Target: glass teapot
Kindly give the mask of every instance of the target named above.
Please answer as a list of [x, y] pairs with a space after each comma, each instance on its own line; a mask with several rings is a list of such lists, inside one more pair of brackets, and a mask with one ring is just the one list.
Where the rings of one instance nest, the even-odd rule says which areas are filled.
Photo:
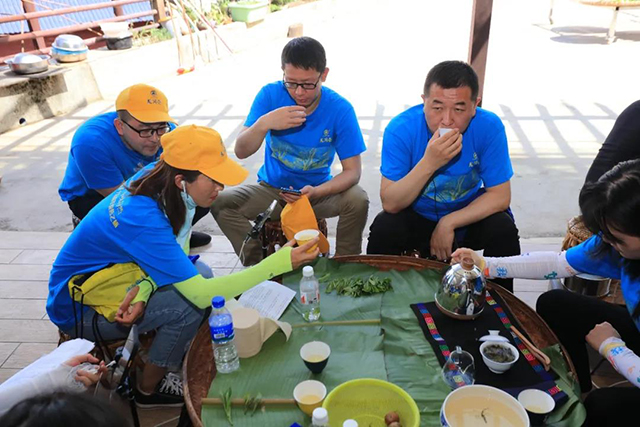
[[447, 270], [435, 295], [435, 301], [438, 308], [445, 314], [451, 317], [466, 320], [474, 319], [481, 314], [485, 306], [486, 290], [486, 280], [483, 275], [481, 270], [474, 264], [472, 258], [464, 258], [460, 264], [456, 264], [452, 266]]
[[441, 371], [442, 377], [446, 384], [453, 389], [455, 389], [467, 385], [472, 385], [475, 381], [475, 369], [474, 358], [469, 352], [462, 350], [460, 346], [456, 346], [455, 350], [451, 352]]

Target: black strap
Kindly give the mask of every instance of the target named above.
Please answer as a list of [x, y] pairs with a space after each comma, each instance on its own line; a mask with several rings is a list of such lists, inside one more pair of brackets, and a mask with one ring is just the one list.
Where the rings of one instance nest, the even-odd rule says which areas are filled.
[[105, 341], [102, 336], [99, 330], [98, 322], [98, 318], [99, 314], [95, 311], [92, 321], [92, 328], [96, 344], [96, 345], [102, 353], [104, 358], [108, 358], [109, 361], [113, 360], [114, 358], [108, 347], [105, 343]]

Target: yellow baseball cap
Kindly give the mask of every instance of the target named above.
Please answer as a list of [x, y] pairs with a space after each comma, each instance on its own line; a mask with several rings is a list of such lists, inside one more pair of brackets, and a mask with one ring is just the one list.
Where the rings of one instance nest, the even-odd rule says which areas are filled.
[[193, 125], [179, 127], [161, 137], [161, 143], [163, 150], [161, 157], [166, 163], [178, 169], [195, 170], [224, 185], [237, 185], [244, 181], [248, 175], [248, 171], [233, 160], [229, 158], [219, 133], [211, 128]]
[[116, 111], [125, 110], [137, 120], [143, 123], [169, 122], [176, 123], [178, 122], [168, 115], [168, 102], [166, 97], [163, 92], [151, 86], [144, 84], [136, 84], [125, 89], [118, 95], [115, 105]]

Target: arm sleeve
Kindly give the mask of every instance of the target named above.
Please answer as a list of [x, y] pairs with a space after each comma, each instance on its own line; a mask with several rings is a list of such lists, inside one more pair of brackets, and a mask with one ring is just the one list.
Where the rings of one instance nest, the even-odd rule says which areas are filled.
[[0, 417], [8, 411], [16, 404], [30, 398], [43, 393], [50, 393], [56, 391], [81, 392], [87, 389], [81, 382], [74, 379], [76, 369], [65, 364], [61, 364], [56, 368], [35, 377], [9, 385], [4, 387], [0, 386]]
[[139, 288], [138, 294], [136, 296], [131, 302], [132, 305], [140, 301], [147, 303], [151, 295], [157, 288], [157, 286], [151, 277], [147, 276], [136, 284]]
[[[72, 149], [72, 155], [83, 178], [90, 189], [101, 189], [114, 187], [122, 183], [126, 179], [113, 161], [110, 154], [95, 145], [91, 146], [88, 144], [79, 144]], [[90, 137], [90, 135], [79, 135], [78, 138]]]
[[615, 337], [612, 337], [605, 340], [601, 345], [599, 350], [600, 354], [608, 360], [618, 373], [619, 373], [623, 376], [636, 387], [640, 387], [640, 358], [634, 352], [627, 348], [625, 342], [620, 339]]
[[504, 125], [500, 122], [499, 118], [495, 117], [496, 122], [493, 131], [487, 134], [492, 136], [491, 140], [486, 143], [484, 147], [478, 151], [480, 170], [480, 175], [486, 188], [493, 187], [504, 183], [510, 180], [513, 175], [513, 171], [508, 149], [508, 145]]
[[269, 112], [273, 109], [271, 103], [271, 98], [268, 92], [268, 86], [264, 86], [256, 96], [251, 107], [249, 114], [245, 121], [244, 126], [249, 127], [253, 125], [258, 119]]
[[265, 280], [267, 280], [284, 273], [292, 270], [291, 259], [291, 247], [285, 247], [273, 254], [258, 264], [252, 267], [231, 275], [205, 279], [201, 275], [197, 275], [189, 279], [179, 283], [174, 284], [175, 288], [188, 300], [202, 310], [211, 304], [211, 300], [214, 296], [221, 295], [227, 299], [232, 298], [242, 293]]
[[484, 258], [486, 265], [484, 271], [486, 277], [491, 278], [512, 278], [535, 279], [541, 280], [548, 279], [569, 277], [579, 273], [571, 267], [566, 258], [566, 252], [556, 252], [547, 251], [539, 252], [527, 253], [517, 256], [495, 258], [489, 257]]
[[387, 127], [384, 133], [381, 160], [381, 165], [380, 170], [382, 175], [386, 178], [393, 181], [398, 181], [408, 174], [411, 170], [411, 155], [408, 143]]
[[356, 114], [352, 106], [345, 101], [345, 107], [338, 119], [336, 129], [336, 139], [335, 148], [339, 158], [342, 160], [359, 155], [366, 150], [362, 132], [359, 125]]

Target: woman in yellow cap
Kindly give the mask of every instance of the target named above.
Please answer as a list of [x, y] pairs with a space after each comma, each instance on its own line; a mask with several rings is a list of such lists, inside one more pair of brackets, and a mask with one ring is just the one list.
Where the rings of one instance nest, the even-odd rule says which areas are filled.
[[109, 340], [127, 337], [130, 324], [136, 322], [141, 333], [153, 330], [157, 332], [148, 354], [148, 362], [138, 384], [136, 399], [139, 406], [182, 404], [182, 388], [180, 380], [166, 371], [180, 366], [187, 345], [196, 333], [213, 296], [221, 295], [229, 299], [265, 280], [292, 270], [318, 256], [318, 250], [307, 253], [317, 239], [297, 248], [285, 247], [252, 268], [225, 277], [205, 278], [188, 256], [188, 239], [196, 206], [209, 207], [225, 185], [237, 185], [245, 179], [249, 172], [228, 157], [219, 134], [211, 129], [193, 125], [180, 127], [162, 137], [163, 154], [160, 160], [147, 166], [96, 206], [72, 233], [55, 260], [49, 280], [48, 315], [60, 330], [72, 336]]

